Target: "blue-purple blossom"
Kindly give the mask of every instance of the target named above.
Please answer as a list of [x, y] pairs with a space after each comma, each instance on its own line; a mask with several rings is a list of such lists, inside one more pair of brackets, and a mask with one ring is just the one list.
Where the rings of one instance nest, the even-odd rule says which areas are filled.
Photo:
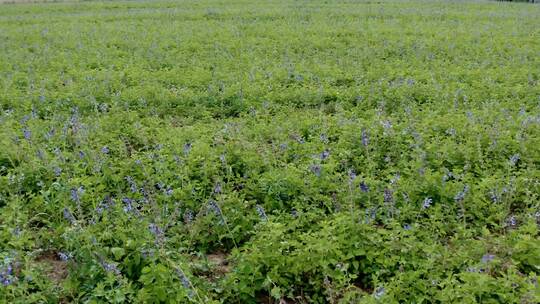
[[121, 273], [118, 269], [117, 267], [114, 263], [110, 263], [103, 261], [102, 260], [101, 264], [103, 268], [106, 272], [111, 273], [118, 275]]
[[376, 299], [380, 299], [385, 293], [385, 288], [383, 287], [377, 287], [374, 291], [373, 295]]
[[217, 215], [220, 215], [222, 213], [220, 208], [216, 202], [212, 200], [210, 201], [209, 201], [208, 205], [211, 210]]
[[157, 224], [151, 223], [148, 227], [151, 233], [156, 237], [161, 237], [163, 235], [163, 231]]
[[464, 200], [465, 197], [469, 190], [469, 186], [467, 185], [465, 185], [462, 191], [461, 191], [455, 195], [454, 199], [456, 202], [460, 202]]
[[393, 202], [394, 198], [393, 197], [393, 191], [391, 189], [387, 188], [384, 191], [384, 202], [389, 203]]
[[12, 233], [15, 237], [19, 237], [21, 234], [21, 230], [18, 226], [12, 229]]
[[399, 182], [400, 176], [401, 178], [400, 173], [396, 173], [392, 178], [390, 181], [390, 185], [391, 183], [392, 185], [397, 183], [398, 180]]
[[330, 153], [328, 149], [325, 149], [322, 153], [321, 151], [320, 158], [322, 160], [326, 160], [330, 155]]
[[81, 196], [84, 192], [84, 188], [81, 186], [78, 188], [72, 188], [70, 192], [71, 192], [71, 200], [75, 202], [80, 202], [80, 194]]
[[105, 196], [104, 200], [98, 204], [97, 208], [96, 206], [96, 211], [98, 214], [102, 214], [104, 210], [106, 210], [113, 206], [114, 204], [114, 203], [113, 199], [109, 196]]
[[64, 261], [64, 262], [69, 260], [70, 258], [70, 254], [66, 254], [62, 252], [60, 252], [57, 254], [60, 259], [60, 260]]
[[422, 207], [422, 209], [426, 209], [430, 207], [432, 203], [433, 202], [431, 198], [427, 197], [426, 197], [423, 202]]
[[57, 177], [61, 175], [62, 171], [63, 170], [59, 167], [55, 167], [54, 170], [53, 168], [55, 176], [57, 176]]
[[320, 177], [322, 168], [321, 167], [320, 165], [312, 165], [311, 164], [310, 169], [314, 175], [315, 174], [318, 177]]
[[517, 220], [515, 216], [513, 215], [509, 217], [506, 221], [507, 226], [513, 227], [517, 226]]
[[125, 178], [129, 185], [130, 189], [130, 190], [132, 193], [136, 193], [137, 191], [137, 186], [135, 182], [131, 176], [126, 176]]
[[101, 153], [106, 154], [108, 154], [110, 151], [108, 147], [106, 146], [105, 146], [101, 148]]
[[183, 148], [183, 152], [185, 156], [189, 155], [190, 152], [192, 148], [192, 144], [190, 143], [186, 143]]
[[362, 181], [359, 186], [361, 191], [365, 193], [369, 192], [369, 188], [367, 184], [363, 181]]
[[184, 212], [184, 216], [183, 216], [185, 224], [190, 224], [194, 219], [194, 215], [192, 210], [188, 209]]
[[258, 214], [261, 219], [261, 220], [265, 221], [267, 220], [267, 216], [264, 209], [261, 205], [257, 204], [255, 207]]
[[188, 289], [189, 291], [188, 295], [191, 299], [193, 297], [194, 293], [194, 292], [192, 289], [192, 285], [189, 279], [185, 274], [180, 268], [176, 268], [176, 271], [179, 278], [184, 288]]
[[514, 166], [515, 166], [520, 159], [520, 154], [515, 154], [511, 156], [509, 160], [511, 165]]
[[403, 227], [403, 229], [407, 231], [412, 229], [411, 225], [409, 224], [405, 224]]
[[23, 131], [24, 138], [28, 141], [32, 140], [31, 139], [31, 135], [32, 135], [31, 131], [27, 128], [24, 128]]
[[348, 173], [349, 179], [350, 182], [352, 183], [356, 178], [357, 177], [356, 173], [353, 169], [349, 169]]
[[385, 130], [388, 130], [392, 128], [392, 125], [390, 121], [388, 120], [383, 120], [385, 121], [381, 121], [381, 124]]
[[446, 173], [443, 177], [442, 180], [444, 182], [445, 182], [455, 177], [453, 173], [451, 172]]
[[217, 182], [215, 185], [213, 190], [214, 194], [220, 194], [222, 192], [222, 188], [221, 183]]
[[124, 197], [122, 200], [122, 201], [124, 204], [123, 210], [127, 213], [133, 210], [132, 201], [130, 198]]
[[492, 202], [494, 203], [498, 203], [500, 201], [500, 197], [498, 193], [497, 194], [497, 190], [493, 189], [489, 192], [489, 196]]
[[4, 259], [4, 264], [7, 264], [1, 268], [0, 269], [0, 281], [2, 285], [7, 286], [11, 284], [15, 281], [15, 277], [13, 275], [13, 267], [11, 261], [7, 258]]
[[366, 129], [362, 129], [361, 134], [361, 138], [362, 144], [365, 148], [366, 147], [369, 145], [369, 135]]
[[75, 221], [75, 219], [71, 212], [70, 213], [69, 209], [65, 208], [63, 210], [63, 214], [64, 218], [70, 222], [72, 225]]
[[481, 260], [482, 263], [487, 263], [493, 260], [496, 256], [492, 254], [487, 254], [483, 255], [483, 256]]
[[0, 265], [0, 282], [3, 286], [7, 286], [13, 283], [16, 279], [13, 274], [13, 267], [11, 259], [7, 257], [5, 257], [3, 262]]
[[219, 206], [215, 201], [211, 200], [208, 204], [208, 206], [216, 215], [220, 217], [220, 223], [222, 224], [224, 222], [223, 215], [222, 211]]
[[25, 115], [21, 118], [20, 123], [24, 125], [25, 124], [30, 120], [30, 116], [29, 115]]
[[377, 211], [376, 208], [369, 208], [365, 210], [365, 223], [368, 224], [373, 220], [375, 220]]

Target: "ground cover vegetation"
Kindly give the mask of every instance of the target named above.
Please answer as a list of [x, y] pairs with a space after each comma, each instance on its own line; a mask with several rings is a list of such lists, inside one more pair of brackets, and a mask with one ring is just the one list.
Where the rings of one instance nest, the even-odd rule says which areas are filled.
[[540, 5], [486, 1], [201, 1], [86, 2], [0, 5], [0, 303], [539, 303], [540, 245], [538, 235], [540, 213]]

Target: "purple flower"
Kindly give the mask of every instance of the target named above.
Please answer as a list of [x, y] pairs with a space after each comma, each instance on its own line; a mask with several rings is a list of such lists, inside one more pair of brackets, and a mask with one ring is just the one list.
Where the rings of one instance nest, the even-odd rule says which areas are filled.
[[29, 115], [24, 115], [21, 119], [20, 123], [24, 125], [25, 124], [29, 121], [30, 117]]
[[135, 182], [131, 176], [126, 176], [125, 178], [128, 183], [130, 187], [130, 191], [133, 193], [136, 193], [137, 191], [137, 186]]
[[361, 138], [362, 144], [365, 148], [366, 147], [369, 145], [369, 136], [367, 131], [365, 130], [367, 129], [362, 129], [361, 134]]
[[483, 255], [483, 256], [481, 260], [482, 263], [487, 263], [493, 260], [496, 256], [492, 254], [487, 254]]
[[208, 204], [208, 207], [220, 218], [219, 223], [222, 224], [224, 223], [224, 217], [221, 209], [217, 203], [215, 201], [211, 200]]
[[71, 191], [71, 200], [75, 202], [80, 202], [80, 194], [81, 196], [84, 192], [84, 188], [81, 186], [78, 188], [72, 188]]
[[215, 201], [211, 200], [208, 204], [209, 208], [217, 215], [221, 215], [222, 213], [221, 209]]
[[373, 220], [375, 220], [377, 211], [376, 208], [369, 208], [365, 210], [365, 223], [368, 224]]
[[222, 192], [222, 188], [220, 183], [218, 181], [215, 185], [213, 190], [214, 194], [220, 194]]
[[56, 167], [53, 169], [54, 171], [55, 176], [60, 176], [62, 172], [62, 169], [60, 167]]
[[75, 218], [74, 217], [69, 210], [70, 209], [64, 208], [63, 210], [63, 214], [64, 218], [70, 222], [72, 225], [75, 222]]
[[101, 153], [106, 154], [108, 154], [110, 151], [108, 147], [106, 146], [105, 146], [101, 148]]
[[312, 165], [311, 164], [310, 169], [314, 175], [315, 174], [318, 177], [320, 177], [322, 168], [321, 167], [320, 165]]
[[393, 202], [393, 191], [391, 189], [387, 188], [384, 191], [384, 202], [389, 203]]
[[261, 220], [265, 221], [267, 220], [267, 216], [264, 209], [261, 205], [257, 204], [255, 207], [258, 214], [261, 219]]
[[432, 203], [432, 199], [428, 197], [427, 196], [424, 200], [422, 205], [422, 209], [426, 209], [430, 207]]
[[322, 153], [321, 151], [320, 158], [322, 160], [326, 160], [330, 155], [330, 153], [328, 149], [324, 150]]
[[469, 190], [469, 186], [467, 185], [465, 185], [462, 191], [456, 194], [454, 198], [455, 201], [458, 202], [462, 202], [464, 199]]
[[350, 182], [352, 183], [356, 178], [357, 177], [356, 173], [353, 169], [349, 169], [348, 173], [349, 179]]
[[28, 141], [32, 140], [31, 139], [31, 135], [32, 135], [31, 131], [27, 128], [24, 128], [23, 131], [24, 138]]
[[403, 229], [407, 231], [412, 229], [411, 225], [409, 224], [405, 224], [403, 227]]
[[517, 225], [517, 220], [515, 216], [513, 215], [509, 217], [506, 221], [507, 226], [512, 227], [516, 227]]
[[125, 206], [123, 208], [124, 212], [127, 213], [133, 210], [132, 201], [130, 198], [124, 197], [122, 200]]
[[361, 191], [365, 193], [369, 192], [369, 188], [367, 184], [363, 181], [362, 181], [359, 186]]
[[392, 125], [390, 121], [388, 120], [383, 120], [385, 121], [381, 121], [381, 123], [384, 129], [387, 130], [391, 129], [392, 127]]
[[151, 223], [149, 226], [149, 231], [157, 237], [159, 237], [163, 234], [163, 230], [156, 225], [157, 224]]
[[385, 288], [383, 287], [377, 287], [374, 292], [373, 296], [377, 299], [380, 299], [385, 293]]
[[184, 213], [183, 219], [184, 217], [184, 221], [186, 224], [190, 224], [194, 219], [193, 211], [188, 209]]
[[186, 143], [183, 148], [183, 151], [185, 156], [189, 155], [190, 152], [192, 148], [192, 144], [190, 143]]
[[69, 260], [70, 257], [71, 256], [62, 252], [60, 252], [59, 251], [58, 256], [63, 262], [64, 260], [64, 262]]
[[109, 262], [102, 261], [101, 264], [103, 268], [106, 272], [111, 273], [118, 275], [121, 273], [118, 269], [116, 265], [112, 263], [107, 263]]
[[511, 165], [514, 166], [515, 166], [520, 159], [520, 154], [515, 154], [511, 156], [509, 160]]
[[180, 268], [176, 268], [176, 271], [179, 278], [184, 288], [188, 289], [189, 291], [188, 297], [192, 298], [194, 294], [194, 292], [192, 289], [192, 285], [189, 279], [185, 274]]
[[497, 203], [501, 200], [500, 199], [499, 195], [495, 189], [494, 189], [489, 192], [489, 194], [490, 198], [493, 203]]

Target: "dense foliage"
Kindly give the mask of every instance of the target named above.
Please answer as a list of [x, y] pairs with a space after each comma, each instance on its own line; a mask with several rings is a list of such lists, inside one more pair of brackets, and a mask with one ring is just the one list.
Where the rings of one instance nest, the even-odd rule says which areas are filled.
[[0, 5], [0, 303], [125, 303], [539, 303], [540, 255], [540, 6], [497, 2], [401, 1], [156, 1]]

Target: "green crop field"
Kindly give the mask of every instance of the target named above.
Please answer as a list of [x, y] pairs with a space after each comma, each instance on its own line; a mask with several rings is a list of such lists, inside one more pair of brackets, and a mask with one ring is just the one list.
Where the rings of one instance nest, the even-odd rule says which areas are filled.
[[540, 303], [540, 4], [490, 1], [307, 1], [188, 0], [182, 1], [78, 2], [0, 3], [0, 303], [7, 303], [433, 303]]

